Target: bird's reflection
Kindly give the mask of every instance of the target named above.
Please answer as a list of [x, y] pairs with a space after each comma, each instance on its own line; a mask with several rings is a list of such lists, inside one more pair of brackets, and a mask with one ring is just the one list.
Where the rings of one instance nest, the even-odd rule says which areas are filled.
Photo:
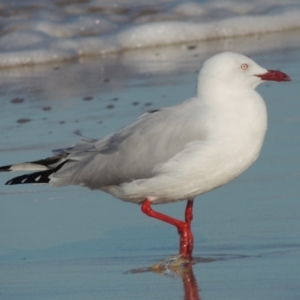
[[[183, 300], [200, 300], [200, 293], [199, 295], [200, 290], [195, 276], [193, 270], [193, 263], [189, 262], [186, 263], [184, 259], [183, 261], [180, 256], [176, 256], [174, 260], [166, 267], [166, 260], [151, 268], [155, 272], [165, 274], [172, 276], [181, 277], [183, 286], [184, 295]], [[159, 267], [162, 266], [162, 268]]]
[[181, 277], [182, 281], [184, 294], [183, 300], [200, 300], [200, 290], [195, 276], [193, 271], [193, 267], [194, 266], [190, 265], [180, 270], [182, 271], [176, 273]]
[[151, 272], [159, 274], [164, 276], [181, 278], [183, 284], [183, 288], [184, 294], [183, 300], [200, 300], [200, 289], [197, 282], [196, 278], [193, 272], [193, 268], [196, 263], [209, 263], [218, 261], [222, 261], [232, 259], [242, 259], [252, 257], [261, 257], [261, 255], [255, 255], [253, 256], [241, 254], [226, 254], [222, 253], [213, 257], [194, 257], [192, 261], [182, 258], [181, 255], [172, 256], [162, 261], [151, 267], [139, 269], [135, 269], [125, 273], [138, 273]]
[[180, 256], [174, 256], [167, 259], [149, 268], [131, 270], [130, 273], [153, 272], [161, 275], [173, 277], [181, 277], [183, 285], [184, 296], [182, 300], [201, 300], [199, 292], [201, 291], [199, 287], [195, 276], [193, 272], [193, 266], [196, 262], [188, 262], [180, 257]]
[[199, 295], [200, 290], [198, 286], [196, 278], [193, 272], [193, 268], [192, 265], [190, 265], [183, 269], [182, 268], [182, 273], [180, 274], [182, 279], [184, 291], [184, 300], [200, 300], [200, 293]]

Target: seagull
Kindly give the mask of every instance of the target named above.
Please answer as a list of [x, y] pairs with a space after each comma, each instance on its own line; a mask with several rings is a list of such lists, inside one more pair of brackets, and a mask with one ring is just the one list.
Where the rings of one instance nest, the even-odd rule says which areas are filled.
[[[46, 183], [55, 187], [71, 185], [78, 185], [95, 190], [101, 190], [125, 201], [140, 204], [142, 212], [148, 216], [168, 223], [176, 227], [180, 237], [179, 256], [191, 262], [194, 240], [191, 228], [194, 197], [215, 189], [231, 181], [252, 165], [259, 155], [264, 139], [267, 127], [267, 113], [264, 99], [254, 90], [258, 85], [266, 81], [282, 82], [291, 80], [289, 76], [279, 70], [268, 70], [260, 66], [250, 58], [240, 54], [231, 52], [223, 52], [208, 59], [203, 65], [198, 78], [197, 95], [175, 106], [153, 110], [143, 114], [133, 123], [101, 139], [84, 138], [79, 142], [68, 148], [52, 150], [53, 156], [39, 160], [0, 167], [0, 171], [35, 171], [35, 172], [13, 178], [5, 184], [9, 185], [35, 183]], [[175, 202], [187, 200], [184, 221], [163, 214], [153, 209], [151, 205]]]

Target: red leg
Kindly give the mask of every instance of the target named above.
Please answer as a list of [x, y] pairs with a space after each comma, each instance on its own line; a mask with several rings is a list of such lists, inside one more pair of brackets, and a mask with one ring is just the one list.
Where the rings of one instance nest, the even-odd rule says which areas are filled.
[[193, 235], [191, 229], [191, 225], [193, 218], [193, 205], [194, 201], [193, 199], [189, 199], [187, 202], [185, 213], [185, 223], [186, 221], [188, 231], [187, 232], [187, 241], [188, 247], [187, 252], [190, 253], [190, 258], [192, 258], [192, 254], [193, 250], [194, 240]]
[[178, 220], [166, 215], [153, 210], [151, 207], [151, 201], [146, 198], [142, 204], [141, 208], [144, 213], [149, 216], [160, 220], [170, 224], [176, 227], [180, 236], [180, 255], [184, 258], [191, 260], [192, 259], [193, 243], [193, 236], [191, 230], [191, 224], [193, 217], [193, 199], [187, 201], [187, 204], [185, 212], [185, 221]]

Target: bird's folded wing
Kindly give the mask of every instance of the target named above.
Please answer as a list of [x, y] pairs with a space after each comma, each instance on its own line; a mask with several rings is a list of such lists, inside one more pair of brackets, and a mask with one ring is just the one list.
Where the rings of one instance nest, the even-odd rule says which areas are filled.
[[87, 186], [96, 189], [105, 186], [118, 184], [142, 178], [148, 178], [153, 176], [153, 171], [156, 166], [167, 161], [184, 149], [185, 145], [193, 141], [205, 139], [205, 130], [193, 115], [193, 111], [190, 111], [187, 118], [188, 103], [185, 105], [181, 105], [144, 114], [135, 122], [115, 133], [103, 139], [96, 141], [82, 141], [70, 148], [64, 149], [68, 154], [69, 162], [63, 165], [63, 167], [53, 175], [50, 184], [56, 185], [79, 184]]

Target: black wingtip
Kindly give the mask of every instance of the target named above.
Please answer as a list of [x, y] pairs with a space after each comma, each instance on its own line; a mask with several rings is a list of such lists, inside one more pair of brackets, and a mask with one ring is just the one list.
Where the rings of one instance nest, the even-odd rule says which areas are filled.
[[15, 177], [5, 183], [5, 185], [27, 184], [36, 183], [49, 183], [50, 179], [50, 175], [58, 171], [64, 164], [68, 162], [67, 160], [65, 161], [64, 161], [59, 165], [56, 168], [44, 171], [41, 171], [23, 175]]
[[36, 183], [49, 183], [50, 180], [49, 177], [54, 171], [55, 170], [46, 170], [48, 171], [34, 172], [36, 173], [27, 174], [15, 177], [5, 183], [5, 185], [27, 184]]

